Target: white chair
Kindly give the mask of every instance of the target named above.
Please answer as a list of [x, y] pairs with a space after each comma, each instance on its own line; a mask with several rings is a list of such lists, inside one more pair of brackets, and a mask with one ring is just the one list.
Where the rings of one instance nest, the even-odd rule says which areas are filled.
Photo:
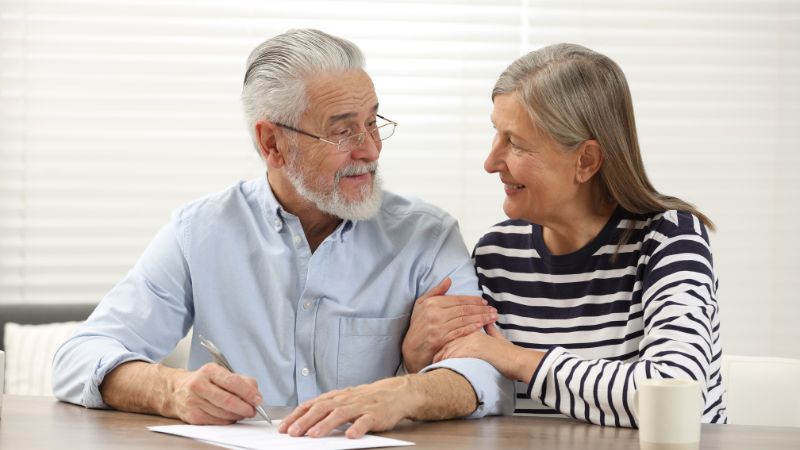
[[186, 368], [188, 361], [193, 331], [193, 328], [188, 331], [186, 336], [179, 341], [174, 350], [161, 361], [161, 363], [167, 366], [177, 368]]
[[746, 425], [785, 426], [800, 426], [800, 360], [787, 358], [724, 355], [721, 362], [723, 381], [727, 390], [727, 407], [728, 423]]

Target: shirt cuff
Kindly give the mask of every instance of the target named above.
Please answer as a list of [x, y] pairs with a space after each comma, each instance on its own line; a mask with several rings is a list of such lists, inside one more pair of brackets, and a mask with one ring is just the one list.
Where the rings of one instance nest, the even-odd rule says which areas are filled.
[[104, 402], [100, 391], [100, 387], [106, 375], [120, 365], [127, 362], [134, 361], [141, 361], [153, 363], [153, 361], [139, 354], [128, 352], [125, 352], [114, 355], [107, 355], [102, 357], [97, 363], [91, 375], [91, 378], [84, 388], [82, 396], [82, 403], [86, 408], [109, 409], [111, 408]]
[[545, 354], [530, 381], [527, 394], [529, 398], [537, 398], [544, 403], [541, 397], [542, 388], [545, 383], [551, 367], [561, 356], [568, 353], [568, 351], [561, 347], [551, 347]]
[[490, 415], [510, 415], [514, 413], [516, 397], [514, 382], [504, 377], [497, 369], [487, 362], [476, 358], [452, 358], [430, 365], [422, 369], [421, 373], [443, 368], [451, 370], [463, 376], [471, 385], [476, 395], [478, 405], [476, 409], [468, 418], [478, 418]]

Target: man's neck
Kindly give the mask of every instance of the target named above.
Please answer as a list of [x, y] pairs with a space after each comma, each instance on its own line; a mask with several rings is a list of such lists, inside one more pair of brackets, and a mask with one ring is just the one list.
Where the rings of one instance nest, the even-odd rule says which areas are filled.
[[289, 181], [283, 176], [271, 175], [267, 174], [268, 183], [276, 199], [280, 203], [284, 210], [298, 217], [307, 241], [312, 252], [335, 230], [342, 221], [342, 219], [321, 211], [311, 202], [299, 195]]

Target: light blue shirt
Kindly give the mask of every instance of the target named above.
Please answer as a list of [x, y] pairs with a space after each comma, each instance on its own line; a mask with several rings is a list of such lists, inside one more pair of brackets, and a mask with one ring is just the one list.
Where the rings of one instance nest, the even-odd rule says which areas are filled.
[[[158, 361], [170, 352], [178, 341], [193, 325], [194, 331], [187, 369], [194, 370], [211, 361], [210, 355], [198, 344], [199, 333], [217, 344], [237, 372], [256, 378], [266, 404], [292, 406], [331, 390], [371, 382], [394, 375], [401, 366], [401, 345], [415, 300], [446, 277], [452, 277], [451, 294], [479, 295], [475, 272], [454, 218], [434, 206], [386, 192], [378, 216], [367, 221], [343, 221], [312, 254], [298, 218], [284, 210], [276, 200], [265, 178], [239, 183], [222, 192], [193, 202], [180, 209], [157, 235], [128, 275], [106, 295], [92, 315], [55, 354], [53, 374], [55, 396], [62, 400], [91, 407], [106, 407], [98, 389], [106, 374], [127, 360]], [[475, 359], [453, 359], [428, 368], [447, 367], [465, 376], [475, 388], [480, 404], [473, 417], [513, 411], [513, 385], [486, 362]]]

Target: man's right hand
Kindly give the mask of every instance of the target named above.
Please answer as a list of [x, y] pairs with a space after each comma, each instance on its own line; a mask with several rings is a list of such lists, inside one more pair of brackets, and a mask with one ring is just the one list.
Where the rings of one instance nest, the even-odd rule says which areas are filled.
[[208, 363], [196, 371], [177, 374], [172, 397], [174, 416], [189, 424], [230, 424], [246, 418], [253, 417], [256, 413], [255, 407], [261, 404], [263, 399], [258, 389], [256, 379], [232, 373], [215, 363]]
[[104, 402], [115, 409], [127, 411], [148, 413], [177, 418], [189, 424], [228, 424], [256, 415], [255, 407], [263, 402], [255, 379], [233, 373], [214, 363], [207, 364], [195, 371], [188, 371], [140, 361], [132, 361], [121, 365], [106, 375], [100, 388]]
[[455, 339], [477, 331], [487, 325], [496, 321], [497, 314], [495, 309], [487, 305], [486, 301], [480, 297], [472, 296], [448, 296], [444, 295], [451, 286], [451, 280], [448, 278], [416, 300], [410, 321], [410, 325], [403, 342], [402, 349], [404, 363], [408, 373], [415, 373], [431, 363], [434, 355], [446, 344]]

